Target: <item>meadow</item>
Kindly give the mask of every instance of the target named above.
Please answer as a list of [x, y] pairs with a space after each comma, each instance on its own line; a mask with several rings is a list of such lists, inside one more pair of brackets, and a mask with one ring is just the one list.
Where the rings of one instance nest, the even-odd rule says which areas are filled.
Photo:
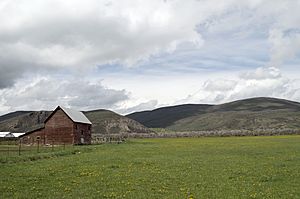
[[27, 160], [1, 163], [0, 176], [0, 198], [148, 198], [177, 198], [181, 199], [186, 198], [300, 198], [300, 135], [292, 136], [268, 136], [246, 137], [219, 137], [183, 138], [133, 139], [121, 144], [109, 144], [72, 147], [73, 152], [58, 156], [49, 156], [33, 161]]

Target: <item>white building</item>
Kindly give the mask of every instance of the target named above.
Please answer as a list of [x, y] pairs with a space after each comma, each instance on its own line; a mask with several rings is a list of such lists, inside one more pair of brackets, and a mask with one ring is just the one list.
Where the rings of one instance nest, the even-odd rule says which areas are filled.
[[0, 138], [2, 138], [7, 137], [5, 136], [11, 132], [0, 132]]
[[16, 138], [24, 134], [25, 133], [18, 133], [4, 132], [0, 132], [0, 138]]

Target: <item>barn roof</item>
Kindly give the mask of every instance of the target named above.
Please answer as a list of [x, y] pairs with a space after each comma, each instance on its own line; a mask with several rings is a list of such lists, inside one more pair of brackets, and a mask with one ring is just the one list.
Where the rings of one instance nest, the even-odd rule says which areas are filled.
[[22, 135], [17, 136], [20, 138], [28, 135], [34, 132], [39, 131], [45, 128], [46, 127], [42, 127], [35, 129], [22, 134]]
[[92, 124], [89, 120], [82, 112], [72, 109], [60, 106], [59, 106], [70, 118], [73, 122], [81, 123]]

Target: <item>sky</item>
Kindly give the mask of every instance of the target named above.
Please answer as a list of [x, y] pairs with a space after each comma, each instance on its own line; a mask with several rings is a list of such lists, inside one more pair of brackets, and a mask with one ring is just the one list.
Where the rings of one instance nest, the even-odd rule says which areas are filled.
[[253, 97], [276, 97], [300, 102], [300, 0], [150, 0], [63, 0], [0, 0], [0, 115], [19, 110], [52, 110], [59, 105], [81, 110], [108, 109], [123, 114], [166, 106], [190, 103], [218, 104]]

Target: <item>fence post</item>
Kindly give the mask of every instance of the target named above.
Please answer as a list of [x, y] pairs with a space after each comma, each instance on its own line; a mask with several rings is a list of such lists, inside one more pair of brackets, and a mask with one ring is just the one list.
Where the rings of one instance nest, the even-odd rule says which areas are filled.
[[18, 153], [20, 157], [21, 154], [21, 139], [19, 139], [19, 148]]
[[54, 150], [54, 141], [52, 139], [52, 153]]
[[38, 145], [37, 146], [37, 153], [39, 153], [39, 144], [40, 140], [37, 140]]

